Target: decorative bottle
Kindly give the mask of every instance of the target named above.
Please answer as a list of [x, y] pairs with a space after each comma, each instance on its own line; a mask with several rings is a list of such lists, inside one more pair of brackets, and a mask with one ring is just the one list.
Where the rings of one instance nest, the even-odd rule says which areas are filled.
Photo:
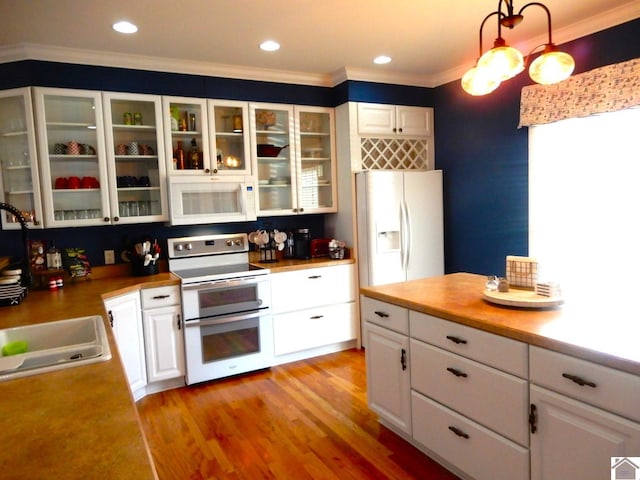
[[192, 138], [191, 142], [190, 163], [190, 168], [195, 169], [200, 169], [200, 153], [198, 150], [196, 140], [195, 138]]
[[176, 168], [180, 170], [182, 170], [186, 168], [185, 161], [185, 152], [182, 145], [182, 141], [178, 141], [176, 150], [174, 152], [174, 156], [176, 160]]
[[50, 248], [47, 250], [46, 257], [47, 269], [52, 270], [58, 270], [62, 268], [62, 263], [61, 254], [60, 250], [56, 248], [54, 240], [53, 242], [52, 240]]

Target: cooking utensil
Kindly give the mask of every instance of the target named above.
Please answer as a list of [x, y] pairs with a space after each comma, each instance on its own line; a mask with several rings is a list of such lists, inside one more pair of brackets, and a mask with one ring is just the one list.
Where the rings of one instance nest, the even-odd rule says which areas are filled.
[[277, 157], [283, 149], [287, 148], [290, 145], [285, 145], [281, 147], [276, 146], [272, 144], [257, 144], [257, 152], [258, 156], [265, 157]]

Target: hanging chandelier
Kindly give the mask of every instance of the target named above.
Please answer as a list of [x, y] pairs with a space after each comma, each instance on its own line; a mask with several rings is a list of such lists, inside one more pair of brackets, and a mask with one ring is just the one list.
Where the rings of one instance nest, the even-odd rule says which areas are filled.
[[[495, 90], [502, 81], [512, 78], [523, 71], [528, 64], [530, 78], [540, 84], [553, 84], [564, 80], [570, 76], [574, 69], [575, 65], [574, 59], [567, 53], [559, 51], [552, 41], [551, 18], [549, 9], [540, 2], [530, 2], [523, 6], [516, 15], [513, 4], [513, 0], [499, 0], [497, 10], [487, 15], [482, 22], [479, 31], [479, 57], [475, 66], [465, 73], [461, 81], [463, 89], [471, 95], [485, 95]], [[533, 5], [541, 7], [547, 14], [548, 42], [533, 48], [526, 58], [516, 48], [509, 46], [502, 37], [502, 27], [512, 29], [523, 21], [523, 11]], [[498, 35], [491, 50], [483, 53], [482, 42], [483, 28], [488, 19], [495, 15], [498, 17]], [[539, 47], [544, 47], [542, 53], [531, 63], [531, 56]], [[502, 12], [504, 5], [506, 12]]]

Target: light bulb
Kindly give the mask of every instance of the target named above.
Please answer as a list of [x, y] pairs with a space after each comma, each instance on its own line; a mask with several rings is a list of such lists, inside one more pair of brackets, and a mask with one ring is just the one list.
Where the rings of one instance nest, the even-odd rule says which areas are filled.
[[568, 53], [556, 51], [552, 45], [545, 47], [545, 52], [532, 62], [529, 69], [529, 74], [532, 80], [540, 84], [552, 84], [560, 82], [568, 78], [572, 73], [575, 67], [574, 59]]
[[476, 66], [467, 71], [463, 76], [461, 81], [463, 89], [468, 93], [475, 96], [485, 95], [495, 90], [501, 83], [494, 78], [493, 78], [486, 69], [482, 69]]
[[496, 80], [501, 81], [509, 79], [521, 72], [524, 68], [524, 61], [522, 53], [518, 50], [512, 47], [505, 45], [501, 45], [493, 48], [482, 55], [478, 61], [478, 67], [487, 70]]

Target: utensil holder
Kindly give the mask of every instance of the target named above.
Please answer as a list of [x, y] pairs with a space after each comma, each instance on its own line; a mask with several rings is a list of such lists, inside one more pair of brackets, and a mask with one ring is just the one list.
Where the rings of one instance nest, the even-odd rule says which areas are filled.
[[151, 262], [145, 266], [144, 263], [144, 259], [136, 259], [131, 260], [132, 272], [133, 276], [142, 276], [153, 275], [159, 273], [159, 267], [158, 262]]

